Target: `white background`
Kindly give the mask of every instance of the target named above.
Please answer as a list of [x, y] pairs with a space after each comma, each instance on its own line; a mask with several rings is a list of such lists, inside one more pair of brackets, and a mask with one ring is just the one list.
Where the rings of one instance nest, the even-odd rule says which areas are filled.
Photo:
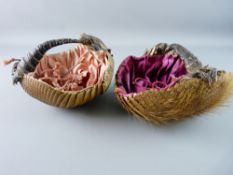
[[[114, 80], [108, 92], [82, 107], [70, 110], [60, 109], [46, 105], [32, 98], [25, 93], [20, 86], [13, 86], [10, 74], [12, 66], [6, 67], [0, 66], [0, 75], [0, 175], [71, 175], [76, 174], [91, 175], [147, 174], [170, 175], [233, 175], [233, 131], [232, 122], [233, 105], [232, 98], [222, 107], [210, 113], [184, 121], [164, 126], [157, 126], [137, 120], [121, 108], [113, 95]], [[182, 0], [170, 1], [146, 0], [142, 1], [124, 0], [113, 1], [107, 0], [92, 1], [70, 0], [65, 1], [51, 0], [32, 1], [28, 0], [0, 0], [0, 61], [13, 56], [19, 58], [26, 55], [38, 44], [49, 39], [64, 37], [77, 37], [83, 32], [98, 36], [111, 48], [114, 55], [116, 70], [123, 59], [129, 55], [141, 55], [146, 48], [151, 47], [158, 42], [179, 43], [187, 47], [206, 64], [233, 72], [233, 3], [229, 0], [200, 0], [190, 1]]]

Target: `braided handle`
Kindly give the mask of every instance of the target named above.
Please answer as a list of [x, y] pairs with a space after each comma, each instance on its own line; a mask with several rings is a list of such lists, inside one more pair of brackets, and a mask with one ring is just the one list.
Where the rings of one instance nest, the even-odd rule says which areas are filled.
[[25, 61], [25, 59], [22, 60], [25, 62], [25, 66], [24, 67], [25, 71], [30, 72], [35, 70], [35, 68], [41, 59], [47, 51], [54, 47], [59, 46], [64, 44], [75, 43], [79, 43], [81, 42], [77, 39], [64, 38], [62, 39], [50, 40], [43, 43], [39, 45], [35, 51], [31, 54], [29, 53], [28, 57]]
[[73, 39], [67, 38], [51, 40], [45, 42], [39, 45], [35, 51], [31, 54], [29, 53], [27, 59], [23, 58], [19, 61], [18, 61], [14, 64], [12, 72], [13, 76], [13, 84], [17, 84], [17, 82], [21, 81], [25, 73], [32, 72], [34, 71], [37, 65], [46, 52], [52, 48], [60, 45], [72, 43], [81, 43], [86, 45], [90, 45], [94, 50], [103, 50], [109, 52], [110, 52], [110, 48], [109, 50], [104, 43], [98, 38], [90, 35], [84, 34], [82, 34], [80, 38], [81, 39]]

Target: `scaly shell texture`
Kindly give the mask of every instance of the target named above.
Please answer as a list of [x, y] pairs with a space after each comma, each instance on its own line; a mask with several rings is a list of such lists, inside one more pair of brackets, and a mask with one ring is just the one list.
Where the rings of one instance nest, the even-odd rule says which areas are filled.
[[99, 83], [91, 87], [86, 88], [80, 91], [65, 91], [53, 88], [53, 87], [42, 81], [36, 79], [29, 75], [25, 74], [21, 82], [21, 85], [26, 92], [31, 96], [47, 104], [54, 106], [66, 108], [71, 108], [79, 106], [84, 104], [90, 101], [107, 90], [111, 82], [113, 71], [113, 60], [111, 56], [110, 54], [108, 58], [110, 62], [110, 64], [108, 68], [104, 74], [104, 79], [102, 83]]
[[215, 107], [220, 105], [228, 99], [232, 92], [233, 84], [233, 75], [229, 73], [223, 73], [218, 77], [218, 81], [214, 82], [211, 84], [196, 78], [192, 79], [183, 79], [173, 87], [166, 90], [162, 90], [158, 91], [154, 89], [148, 90], [135, 95], [124, 96], [117, 93], [117, 89], [115, 90], [117, 98], [124, 108], [138, 117], [141, 117], [149, 121], [157, 123], [165, 123], [169, 121], [180, 120], [190, 116], [197, 115], [203, 112], [209, 111]]
[[[68, 39], [64, 40], [52, 40], [52, 44], [49, 42], [45, 42], [46, 46], [40, 45], [36, 51], [31, 55], [30, 54], [28, 59], [23, 59], [16, 63], [13, 68], [13, 82], [15, 85], [18, 81], [24, 90], [31, 96], [47, 104], [59, 107], [70, 108], [76, 107], [84, 104], [90, 101], [107, 90], [111, 82], [113, 71], [114, 64], [111, 52], [103, 43], [102, 41], [95, 37], [89, 35], [83, 34], [79, 40], [75, 40]], [[37, 79], [32, 75], [34, 70], [35, 70], [36, 66], [43, 57], [47, 50], [55, 46], [67, 43], [81, 43], [91, 47], [92, 48], [97, 51], [102, 50], [106, 52], [108, 60], [107, 68], [103, 75], [103, 80], [93, 85], [94, 86], [87, 87], [81, 90], [75, 91], [67, 91], [57, 88], [55, 88], [47, 83], [41, 80]], [[39, 57], [37, 53], [41, 53]], [[37, 51], [41, 49], [44, 51]], [[36, 64], [33, 63], [36, 62]]]
[[[182, 56], [186, 64], [188, 74], [181, 79], [173, 86], [168, 88], [162, 89], [150, 88], [146, 90], [139, 92], [135, 92], [129, 93], [123, 90], [119, 78], [118, 74], [120, 69], [118, 69], [116, 76], [116, 84], [115, 93], [120, 104], [129, 112], [134, 114], [138, 118], [142, 118], [148, 121], [159, 124], [166, 123], [172, 121], [176, 121], [180, 120], [200, 114], [204, 112], [208, 112], [218, 106], [220, 106], [232, 95], [233, 87], [233, 77], [232, 73], [228, 73], [224, 71], [216, 71], [216, 69], [203, 66], [199, 60], [190, 53]], [[154, 52], [158, 52], [158, 49], [161, 44], [158, 44], [154, 49], [148, 50]], [[173, 55], [181, 55], [178, 50], [175, 54], [174, 51], [170, 52], [172, 50], [166, 50]], [[149, 55], [147, 50], [145, 55]], [[178, 45], [180, 49], [183, 46]], [[157, 54], [151, 54], [152, 57]], [[170, 45], [165, 44], [166, 48], [168, 46]]]

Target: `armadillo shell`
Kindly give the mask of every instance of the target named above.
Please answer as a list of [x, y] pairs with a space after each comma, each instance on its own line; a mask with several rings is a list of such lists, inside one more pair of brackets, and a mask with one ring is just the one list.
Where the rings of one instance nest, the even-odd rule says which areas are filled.
[[132, 113], [137, 117], [146, 119], [148, 121], [159, 123], [165, 123], [169, 121], [179, 120], [208, 111], [212, 109], [217, 106], [221, 105], [231, 94], [233, 86], [233, 75], [229, 73], [222, 72], [218, 77], [217, 81], [213, 82], [210, 84], [207, 82], [200, 79], [195, 78], [187, 79], [186, 78], [182, 79], [174, 86], [167, 89], [160, 90], [152, 89], [147, 90], [136, 94], [123, 95], [119, 93], [117, 87], [115, 90], [116, 95], [118, 100], [126, 110]]
[[82, 91], [65, 91], [57, 89], [44, 82], [37, 79], [27, 74], [24, 74], [22, 81], [20, 82], [23, 89], [31, 96], [47, 104], [59, 107], [70, 108], [79, 106], [84, 104], [90, 101], [107, 90], [111, 82], [113, 71], [113, 60], [112, 56], [108, 53], [109, 66], [105, 72], [104, 75], [104, 79], [102, 83], [94, 84], [96, 85], [80, 90]]

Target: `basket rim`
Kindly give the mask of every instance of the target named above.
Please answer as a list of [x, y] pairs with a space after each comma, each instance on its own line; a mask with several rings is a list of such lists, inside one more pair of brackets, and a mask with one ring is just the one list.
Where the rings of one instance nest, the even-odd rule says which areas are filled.
[[[129, 98], [142, 95], [142, 94], [147, 93], [151, 93], [149, 92], [156, 93], [166, 93], [167, 91], [171, 91], [176, 88], [182, 84], [187, 83], [185, 82], [190, 82], [194, 81], [199, 82], [205, 82], [205, 81], [198, 78], [191, 78], [187, 76], [185, 76], [177, 82], [174, 86], [164, 89], [159, 90], [155, 88], [150, 88], [144, 91], [136, 93], [136, 92], [129, 93], [123, 94], [118, 92], [120, 91], [117, 89], [120, 89], [117, 84], [116, 82], [115, 84], [115, 88], [114, 90], [115, 94], [121, 97], [125, 98]], [[233, 73], [231, 72], [225, 72], [217, 77], [222, 78], [224, 77], [222, 76], [233, 76]], [[115, 82], [117, 81], [115, 78]], [[207, 81], [206, 83], [209, 85]], [[215, 83], [214, 81], [213, 83]]]
[[[24, 74], [23, 77], [22, 81], [20, 83], [22, 86], [23, 79], [28, 78], [26, 79], [31, 79], [36, 82], [41, 83], [48, 88], [52, 89], [61, 93], [69, 94], [73, 94], [80, 93], [89, 89], [94, 88], [98, 86], [103, 86], [104, 88], [104, 92], [107, 88], [109, 86], [107, 85], [111, 83], [112, 76], [114, 65], [113, 57], [109, 52], [105, 52], [107, 53], [108, 61], [108, 66], [104, 73], [102, 81], [97, 83], [92, 86], [87, 87], [82, 89], [78, 91], [65, 91], [57, 88], [43, 81], [37, 79], [30, 75], [29, 74], [34, 72], [29, 72]], [[110, 78], [109, 76], [110, 73]], [[106, 82], [107, 80], [107, 84]]]

